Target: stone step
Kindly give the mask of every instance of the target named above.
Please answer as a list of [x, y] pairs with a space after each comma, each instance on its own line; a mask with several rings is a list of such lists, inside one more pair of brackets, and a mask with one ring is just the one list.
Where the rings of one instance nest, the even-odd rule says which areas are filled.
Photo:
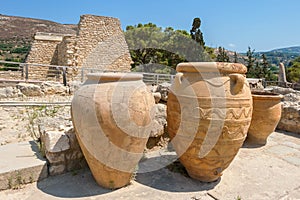
[[43, 158], [40, 154], [38, 146], [34, 141], [27, 141], [27, 142], [7, 144], [7, 145], [0, 146], [0, 190], [11, 189], [18, 189], [21, 185], [38, 181], [44, 179], [48, 176], [48, 172], [46, 159]]

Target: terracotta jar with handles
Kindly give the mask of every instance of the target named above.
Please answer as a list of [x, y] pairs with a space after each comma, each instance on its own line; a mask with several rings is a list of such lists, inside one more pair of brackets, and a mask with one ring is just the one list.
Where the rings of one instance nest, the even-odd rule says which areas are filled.
[[122, 187], [129, 184], [132, 175], [135, 170], [140, 159], [143, 155], [143, 152], [149, 137], [154, 116], [154, 98], [145, 85], [142, 80], [142, 75], [138, 74], [114, 73], [97, 73], [93, 74], [88, 74], [88, 79], [75, 94], [71, 106], [72, 118], [78, 141], [96, 182], [103, 187], [112, 189]]
[[206, 62], [193, 62], [188, 63], [181, 63], [176, 67], [177, 73], [168, 96], [167, 109], [168, 132], [172, 140], [171, 142], [177, 153], [180, 161], [184, 166], [191, 177], [204, 182], [211, 182], [217, 180], [235, 157], [246, 138], [252, 115], [252, 101], [250, 88], [245, 76], [247, 69], [244, 65], [236, 63]]

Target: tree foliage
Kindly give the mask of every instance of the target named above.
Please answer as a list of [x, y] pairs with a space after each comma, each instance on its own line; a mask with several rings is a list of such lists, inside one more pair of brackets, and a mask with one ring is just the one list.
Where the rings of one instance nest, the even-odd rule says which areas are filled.
[[220, 47], [218, 49], [218, 54], [216, 58], [216, 61], [219, 62], [230, 62], [230, 61], [229, 57], [224, 48]]
[[268, 81], [276, 81], [277, 79], [277, 75], [276, 77], [275, 71], [277, 71], [269, 62], [266, 55], [264, 54], [261, 55], [261, 59], [256, 58], [254, 54], [255, 50], [251, 50], [251, 47], [248, 47], [247, 56], [247, 58], [245, 59], [248, 72], [247, 73], [247, 77], [250, 78], [263, 78]]
[[201, 23], [201, 19], [199, 18], [194, 18], [192, 26], [192, 29], [190, 30], [191, 38], [197, 42], [197, 43], [204, 48], [205, 47], [205, 43], [203, 38], [203, 34], [200, 29]]
[[256, 78], [255, 75], [255, 65], [256, 59], [254, 55], [255, 50], [251, 50], [251, 48], [249, 45], [248, 49], [247, 54], [246, 52], [247, 58], [245, 59], [247, 70], [247, 77], [250, 78]]
[[155, 71], [168, 73], [170, 70], [162, 69], [162, 64], [166, 68], [171, 68], [175, 69], [178, 63], [182, 62], [191, 61], [209, 61], [212, 59], [210, 57], [203, 47], [199, 45], [196, 41], [192, 39], [190, 34], [184, 30], [175, 30], [171, 27], [164, 28], [158, 27], [152, 23], [146, 24], [139, 24], [135, 26], [127, 26], [126, 28], [125, 35], [126, 41], [129, 47], [131, 56], [133, 61], [132, 68], [134, 70], [138, 70], [138, 66], [151, 64], [155, 63], [161, 67]]
[[299, 82], [300, 80], [300, 56], [298, 57], [292, 61], [290, 63], [288, 66], [288, 71], [287, 69], [288, 75], [287, 73], [287, 78], [289, 82]]

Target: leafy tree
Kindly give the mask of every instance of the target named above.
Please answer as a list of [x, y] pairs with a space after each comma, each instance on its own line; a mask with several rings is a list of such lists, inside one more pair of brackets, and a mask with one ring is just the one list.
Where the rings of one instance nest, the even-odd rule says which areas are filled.
[[287, 78], [289, 82], [299, 82], [300, 80], [300, 56], [296, 58], [292, 61], [290, 63], [288, 66], [288, 70], [286, 71], [288, 71]]
[[[167, 68], [171, 68], [175, 69], [178, 63], [186, 61], [209, 61], [210, 59], [209, 55], [205, 51], [198, 43], [191, 39], [190, 35], [187, 31], [183, 30], [174, 30], [171, 26], [164, 29], [161, 28], [152, 23], [146, 24], [139, 24], [136, 26], [126, 26], [125, 38], [129, 47], [131, 56], [134, 63], [132, 65], [132, 70], [139, 70], [137, 66], [143, 65], [148, 67], [153, 63], [163, 65]], [[159, 68], [163, 72], [169, 72], [170, 70], [163, 69]]]
[[217, 62], [228, 62], [230, 61], [229, 57], [226, 52], [224, 48], [220, 47], [218, 49], [218, 54], [216, 58]]

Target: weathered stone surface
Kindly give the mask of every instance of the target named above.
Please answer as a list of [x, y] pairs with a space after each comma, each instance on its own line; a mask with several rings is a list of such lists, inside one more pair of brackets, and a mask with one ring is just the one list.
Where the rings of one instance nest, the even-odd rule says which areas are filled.
[[[119, 19], [110, 17], [87, 15], [82, 15], [78, 27], [78, 33], [75, 35], [66, 35], [50, 33], [37, 33], [30, 52], [26, 60], [26, 63], [35, 63], [51, 65], [70, 66], [75, 68], [68, 68], [66, 73], [68, 82], [78, 78], [78, 68], [84, 67], [102, 70], [125, 71], [130, 71], [132, 60], [129, 51], [121, 26]], [[49, 67], [36, 66], [32, 67], [29, 64], [29, 71], [30, 79], [44, 79], [53, 78], [50, 80], [61, 78], [62, 70]]]
[[70, 149], [70, 142], [68, 137], [64, 132], [58, 131], [45, 131], [45, 132], [42, 136], [43, 143], [45, 148], [46, 152], [55, 153], [61, 152]]
[[51, 81], [46, 81], [41, 84], [41, 89], [44, 93], [44, 94], [48, 95], [59, 94], [66, 94], [67, 92], [67, 87], [66, 87], [62, 84], [57, 82]]
[[156, 104], [159, 103], [160, 99], [161, 101], [161, 93], [157, 92], [153, 93], [152, 93], [155, 100], [155, 102]]
[[150, 137], [158, 137], [164, 134], [167, 123], [166, 119], [167, 117], [166, 109], [166, 105], [162, 104], [156, 104], [155, 107], [156, 112], [152, 129], [150, 135]]
[[45, 156], [48, 161], [49, 169], [49, 175], [56, 175], [61, 174], [65, 172], [80, 169], [86, 167], [87, 165], [77, 140], [73, 127], [66, 127], [63, 125], [57, 125], [62, 131], [50, 131], [46, 129], [48, 128], [42, 127], [43, 132], [41, 138], [43, 148]]
[[63, 164], [59, 164], [61, 165], [53, 165], [49, 166], [49, 175], [51, 176], [60, 175], [58, 174], [63, 174], [66, 170], [66, 166]]
[[290, 106], [288, 107], [284, 106], [282, 112], [282, 116], [280, 121], [277, 127], [277, 129], [281, 130], [290, 131], [288, 132], [299, 133], [300, 135], [300, 105], [298, 106]]
[[82, 84], [80, 81], [72, 81], [68, 83], [69, 88], [69, 92], [70, 94], [74, 94], [80, 87]]
[[44, 95], [42, 91], [40, 86], [34, 84], [26, 83], [19, 83], [16, 86], [24, 95], [29, 96], [40, 96]]
[[270, 90], [275, 93], [278, 93], [284, 95], [291, 93], [295, 93], [300, 94], [300, 91], [296, 91], [291, 88], [286, 88], [275, 86], [271, 86], [273, 87], [268, 87], [268, 90]]
[[167, 102], [168, 98], [168, 93], [171, 86], [171, 84], [166, 82], [163, 83], [158, 85], [155, 92], [157, 92], [161, 93], [161, 100]]
[[259, 90], [260, 89], [264, 89], [262, 82], [262, 79], [251, 78], [247, 78], [247, 80], [249, 83], [251, 89]]
[[277, 129], [296, 133], [300, 133], [300, 91], [297, 91], [290, 88], [274, 87], [270, 87], [271, 91], [276, 93], [283, 94], [284, 95], [282, 112], [281, 117], [281, 119], [277, 127]]
[[0, 88], [0, 98], [12, 98], [19, 97], [23, 95], [20, 91], [19, 89], [9, 86], [8, 87]]

